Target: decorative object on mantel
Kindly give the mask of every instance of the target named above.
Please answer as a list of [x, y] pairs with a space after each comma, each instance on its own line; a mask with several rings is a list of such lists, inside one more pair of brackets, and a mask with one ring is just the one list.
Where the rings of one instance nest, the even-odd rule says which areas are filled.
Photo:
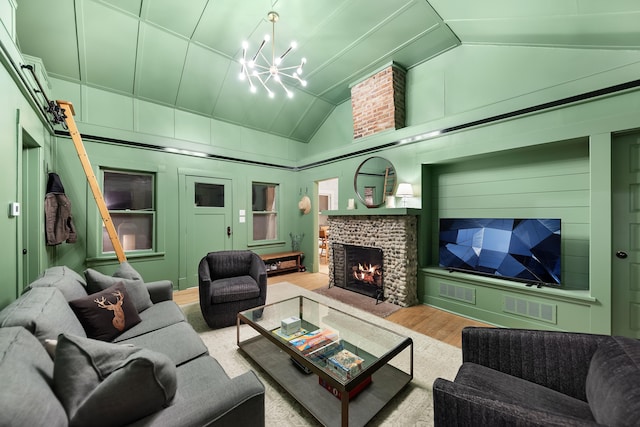
[[348, 203], [347, 208], [349, 210], [354, 210], [355, 208], [355, 200], [353, 199], [348, 199]]
[[296, 252], [301, 250], [300, 249], [300, 245], [303, 239], [305, 234], [304, 233], [300, 234], [296, 234], [290, 233], [292, 251]]
[[414, 197], [414, 194], [412, 186], [410, 183], [400, 183], [396, 192], [396, 196], [401, 197], [403, 203], [403, 207], [406, 207], [406, 199]]
[[311, 202], [310, 198], [306, 195], [304, 196], [303, 196], [298, 204], [298, 208], [300, 209], [301, 213], [305, 215], [310, 213], [311, 209]]
[[390, 161], [382, 157], [374, 156], [366, 159], [361, 163], [356, 171], [354, 178], [354, 189], [358, 198], [363, 204], [369, 208], [376, 208], [384, 205], [387, 198], [393, 196], [396, 183], [396, 174], [395, 169]]
[[[255, 78], [267, 92], [270, 99], [276, 96], [269, 86], [280, 85], [285, 92], [288, 98], [293, 98], [293, 93], [285, 86], [283, 78], [289, 82], [296, 82], [304, 87], [308, 83], [300, 77], [303, 71], [303, 67], [306, 62], [306, 58], [302, 58], [299, 65], [282, 67], [282, 62], [289, 53], [297, 47], [296, 42], [291, 42], [290, 46], [278, 57], [276, 57], [275, 50], [275, 24], [279, 19], [279, 14], [274, 11], [270, 11], [267, 15], [268, 21], [272, 23], [272, 35], [266, 34], [252, 58], [247, 59], [247, 50], [249, 46], [248, 42], [244, 41], [242, 45], [243, 53], [240, 62], [242, 67], [239, 78], [249, 82], [251, 92], [256, 93], [257, 89], [252, 78]], [[271, 56], [270, 61], [262, 52], [264, 47], [271, 40]], [[290, 71], [296, 69], [291, 74]]]
[[388, 208], [394, 208], [396, 207], [396, 203], [395, 196], [389, 196], [386, 198], [386, 202], [385, 207]]

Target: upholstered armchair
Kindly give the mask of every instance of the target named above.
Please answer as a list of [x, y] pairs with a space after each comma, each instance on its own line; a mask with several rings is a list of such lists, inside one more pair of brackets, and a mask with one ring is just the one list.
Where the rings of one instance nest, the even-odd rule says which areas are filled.
[[632, 338], [579, 333], [492, 328], [469, 328], [462, 331], [462, 344], [463, 362], [453, 382], [438, 377], [433, 385], [434, 413], [435, 426], [628, 426], [637, 426], [640, 416], [640, 341]]
[[238, 312], [266, 304], [267, 278], [265, 265], [261, 258], [253, 252], [246, 250], [233, 250], [208, 253], [199, 263], [199, 294], [201, 311], [206, 322], [211, 328], [220, 328], [235, 324]]

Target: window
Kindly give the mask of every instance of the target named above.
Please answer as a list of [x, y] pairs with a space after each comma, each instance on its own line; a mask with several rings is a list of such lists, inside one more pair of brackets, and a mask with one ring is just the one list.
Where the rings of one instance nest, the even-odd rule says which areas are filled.
[[[105, 203], [108, 210], [122, 246], [125, 251], [144, 250], [153, 250], [155, 229], [154, 174], [146, 173], [103, 170], [103, 183]], [[115, 252], [105, 227], [103, 225], [102, 253]]]
[[195, 206], [204, 207], [225, 207], [224, 200], [224, 185], [219, 184], [197, 183], [195, 185], [195, 201], [194, 199]]
[[273, 240], [277, 239], [277, 217], [278, 195], [278, 185], [265, 183], [252, 183], [252, 208], [253, 230], [253, 241]]

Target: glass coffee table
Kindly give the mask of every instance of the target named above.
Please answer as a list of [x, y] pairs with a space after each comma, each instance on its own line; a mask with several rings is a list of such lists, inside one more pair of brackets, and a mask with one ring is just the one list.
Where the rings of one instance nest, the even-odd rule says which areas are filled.
[[413, 343], [412, 339], [365, 320], [302, 296], [293, 298], [238, 313], [237, 322], [237, 345], [324, 425], [361, 426], [365, 424], [387, 404], [413, 377]]

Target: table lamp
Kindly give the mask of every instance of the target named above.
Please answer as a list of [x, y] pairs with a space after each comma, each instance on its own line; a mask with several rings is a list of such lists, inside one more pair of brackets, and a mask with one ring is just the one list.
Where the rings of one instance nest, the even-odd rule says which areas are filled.
[[406, 199], [414, 196], [414, 194], [412, 186], [410, 183], [400, 183], [397, 188], [396, 195], [397, 196], [402, 198], [403, 206], [404, 207], [406, 207]]

